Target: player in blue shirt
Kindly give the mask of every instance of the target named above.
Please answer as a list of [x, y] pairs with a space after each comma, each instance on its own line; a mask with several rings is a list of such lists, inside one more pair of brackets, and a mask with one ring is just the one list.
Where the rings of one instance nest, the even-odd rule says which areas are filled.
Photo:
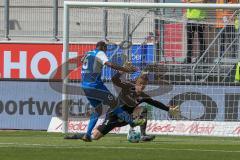
[[132, 71], [127, 68], [111, 63], [105, 53], [107, 49], [107, 44], [103, 41], [101, 41], [96, 44], [96, 49], [88, 52], [85, 55], [82, 59], [82, 64], [83, 62], [81, 74], [82, 78], [81, 87], [83, 88], [85, 95], [89, 101], [94, 110], [91, 114], [90, 116], [90, 120], [88, 126], [87, 132], [83, 138], [87, 141], [91, 141], [91, 134], [93, 129], [96, 124], [101, 113], [100, 113], [102, 108], [102, 104], [106, 104], [110, 106], [111, 108], [116, 107], [117, 103], [114, 96], [111, 93], [106, 87], [101, 79], [102, 70], [104, 65], [116, 70], [126, 72], [133, 72], [137, 70], [136, 68], [132, 68]]

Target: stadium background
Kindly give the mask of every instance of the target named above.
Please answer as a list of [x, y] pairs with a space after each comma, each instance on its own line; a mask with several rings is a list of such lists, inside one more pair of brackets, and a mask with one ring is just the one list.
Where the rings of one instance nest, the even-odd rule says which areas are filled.
[[[0, 0], [0, 21], [2, 25], [0, 27], [0, 36], [1, 40], [0, 47], [0, 74], [1, 78], [0, 85], [1, 89], [0, 104], [0, 129], [27, 129], [46, 130], [52, 117], [58, 115], [59, 111], [58, 107], [61, 102], [61, 94], [56, 92], [50, 88], [48, 80], [52, 70], [60, 65], [62, 61], [62, 36], [63, 28], [62, 23], [63, 1], [49, 0], [34, 1], [28, 0], [23, 1], [9, 0], [9, 8], [3, 8], [7, 1]], [[141, 43], [153, 29], [148, 27], [148, 23], [154, 23], [154, 21], [149, 21], [141, 24], [140, 28], [137, 29], [133, 37], [133, 53], [137, 53], [131, 58], [141, 63], [144, 61], [148, 63], [156, 62], [160, 64], [166, 64], [167, 76], [163, 77], [174, 82], [174, 89], [166, 95], [161, 95], [156, 99], [161, 99], [164, 103], [168, 103], [173, 99], [181, 102], [182, 118], [187, 120], [228, 121], [238, 122], [240, 118], [239, 105], [240, 96], [238, 84], [233, 83], [235, 72], [233, 68], [238, 59], [229, 57], [224, 58], [222, 65], [218, 66], [221, 73], [216, 76], [210, 76], [208, 83], [202, 83], [199, 79], [208, 75], [209, 71], [214, 64], [214, 59], [218, 54], [216, 49], [211, 49], [210, 64], [204, 64], [205, 69], [200, 65], [198, 77], [192, 81], [188, 81], [189, 75], [193, 66], [183, 63], [186, 53], [185, 33], [183, 24], [169, 23], [164, 24], [164, 28], [163, 33], [165, 37], [177, 36], [174, 39], [168, 38], [160, 40], [165, 42], [163, 47], [165, 51], [164, 55], [159, 55], [156, 60], [153, 56], [154, 50], [154, 44], [150, 43], [142, 46]], [[93, 48], [96, 40], [104, 38], [105, 34], [103, 29], [105, 25], [103, 19], [98, 18], [99, 11], [90, 15], [86, 15], [82, 12], [74, 17], [72, 17], [70, 35], [74, 35], [70, 41], [82, 44], [81, 51], [73, 51], [72, 56], [82, 54], [90, 48]], [[115, 22], [108, 24], [108, 36], [116, 42], [122, 41], [123, 37], [123, 16], [115, 17]], [[162, 120], [171, 119], [166, 113], [152, 109], [150, 112], [152, 119]], [[84, 97], [75, 101], [81, 113], [89, 107]], [[209, 44], [216, 34], [213, 27], [209, 27], [207, 31], [207, 43]], [[176, 18], [182, 16], [182, 10], [169, 10], [167, 15], [175, 14]], [[104, 74], [106, 80], [109, 80], [111, 73], [105, 69]], [[215, 18], [213, 13], [210, 12], [209, 17], [210, 22]], [[57, 81], [60, 77], [60, 72], [53, 78]], [[135, 0], [130, 2], [157, 2], [155, 1], [139, 1]], [[164, 2], [181, 2], [179, 1], [166, 1]], [[234, 135], [240, 135], [239, 130]], [[7, 14], [9, 10], [9, 22]], [[73, 76], [74, 78], [79, 79], [80, 77]], [[134, 52], [140, 48], [139, 52]], [[133, 19], [132, 22], [138, 22]], [[177, 64], [178, 68], [174, 68]]]

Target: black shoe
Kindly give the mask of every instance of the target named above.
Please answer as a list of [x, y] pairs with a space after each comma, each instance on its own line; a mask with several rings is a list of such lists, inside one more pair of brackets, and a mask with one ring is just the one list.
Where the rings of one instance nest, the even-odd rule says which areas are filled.
[[64, 136], [64, 139], [82, 139], [84, 135], [85, 134], [75, 134], [73, 135], [68, 135]]
[[141, 141], [151, 141], [156, 138], [155, 137], [154, 135], [153, 135], [145, 135], [141, 136]]
[[86, 134], [84, 134], [81, 139], [82, 140], [86, 142], [92, 142], [92, 140], [90, 136]]

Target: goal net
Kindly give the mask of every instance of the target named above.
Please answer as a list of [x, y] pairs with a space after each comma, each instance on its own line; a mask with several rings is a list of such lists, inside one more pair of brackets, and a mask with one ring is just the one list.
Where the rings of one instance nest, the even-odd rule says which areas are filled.
[[[149, 82], [145, 91], [151, 95], [153, 99], [160, 101], [165, 104], [172, 104], [180, 106], [181, 114], [180, 118], [175, 119], [166, 112], [144, 103], [140, 105], [148, 109], [148, 116], [147, 133], [155, 134], [192, 135], [225, 136], [240, 136], [240, 93], [239, 80], [237, 83], [237, 63], [240, 57], [239, 34], [239, 24], [238, 26], [240, 4], [200, 4], [178, 3], [141, 3], [65, 2], [64, 7], [64, 20], [63, 51], [64, 55], [63, 74], [63, 117], [59, 118], [63, 121], [63, 132], [85, 132], [91, 107], [86, 97], [82, 92], [80, 85], [81, 79], [81, 70], [82, 66], [80, 59], [86, 52], [94, 49], [97, 42], [103, 40], [108, 43], [108, 48], [106, 53], [110, 61], [121, 66], [126, 61], [130, 61], [141, 70], [148, 73]], [[111, 81], [111, 77], [115, 74], [115, 71], [105, 66], [102, 72], [102, 79], [109, 90], [116, 96], [118, 94], [114, 86]], [[138, 74], [126, 74], [123, 78], [127, 81], [134, 81]], [[115, 132], [126, 133], [126, 128], [124, 129], [115, 129]], [[102, 109], [104, 114], [108, 108], [108, 105], [104, 105]]]

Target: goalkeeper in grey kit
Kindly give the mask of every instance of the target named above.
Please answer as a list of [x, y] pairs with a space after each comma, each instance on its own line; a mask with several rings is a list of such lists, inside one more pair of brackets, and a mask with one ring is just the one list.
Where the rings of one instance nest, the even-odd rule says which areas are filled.
[[[141, 139], [144, 141], [149, 141], [155, 138], [153, 137], [155, 136], [149, 136], [145, 134], [147, 120], [146, 115], [147, 115], [146, 111], [139, 114], [141, 115], [134, 118], [133, 117], [135, 108], [140, 104], [144, 102], [149, 104], [155, 107], [166, 111], [173, 115], [175, 115], [179, 113], [179, 107], [177, 106], [167, 106], [160, 102], [153, 99], [148, 95], [143, 92], [148, 82], [147, 74], [143, 75], [145, 74], [139, 76], [134, 84], [131, 83], [126, 81], [122, 81], [120, 78], [122, 73], [120, 72], [119, 72], [113, 76], [112, 79], [113, 83], [118, 87], [120, 87], [121, 90], [119, 94], [118, 100], [120, 101], [120, 105], [114, 109], [109, 111], [106, 115], [106, 116], [102, 124], [101, 124], [94, 130], [92, 136], [90, 137], [94, 140], [98, 140], [99, 139], [108, 133], [113, 129], [116, 127], [121, 127], [130, 124], [131, 127], [135, 127], [136, 125], [140, 125], [141, 127]], [[75, 134], [75, 135], [67, 137], [65, 138], [68, 139], [80, 139], [84, 140], [81, 134]], [[137, 119], [138, 120], [138, 124], [132, 122], [136, 120]]]
[[124, 126], [128, 124], [132, 127], [134, 127], [131, 123], [135, 118], [139, 118], [142, 119], [142, 123], [138, 124], [140, 125], [141, 133], [141, 140], [145, 141], [149, 141], [155, 138], [152, 136], [146, 135], [147, 114], [147, 110], [145, 109], [144, 109], [139, 112], [140, 111], [135, 109], [140, 104], [145, 102], [155, 107], [168, 112], [173, 115], [175, 115], [179, 114], [179, 107], [177, 106], [167, 106], [160, 102], [151, 98], [151, 97], [143, 92], [148, 82], [148, 78], [146, 74], [143, 74], [138, 77], [135, 83], [135, 84], [125, 81], [125, 82], [120, 79], [121, 75], [121, 73], [119, 72], [112, 77], [112, 81], [116, 86], [121, 88], [121, 91], [118, 98], [120, 102], [121, 105], [108, 113], [103, 123], [97, 127], [97, 128], [93, 133], [93, 137], [94, 139], [98, 139], [110, 132], [113, 128], [118, 127]]

